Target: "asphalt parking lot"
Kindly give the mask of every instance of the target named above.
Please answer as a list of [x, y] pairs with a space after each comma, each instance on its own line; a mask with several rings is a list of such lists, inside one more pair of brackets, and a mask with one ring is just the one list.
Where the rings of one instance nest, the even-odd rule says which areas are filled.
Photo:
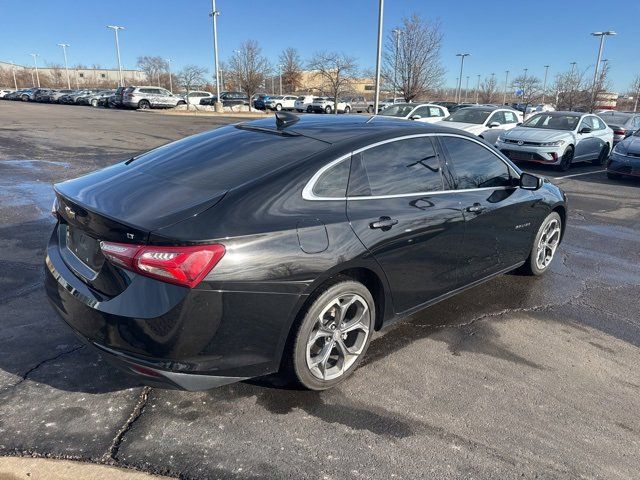
[[0, 102], [0, 451], [0, 455], [43, 456], [107, 463], [186, 478], [274, 478], [347, 479], [433, 478], [637, 478], [640, 467], [640, 323], [640, 180], [609, 181], [600, 166], [580, 165], [563, 174], [547, 168], [524, 168], [556, 179], [569, 196], [569, 227], [551, 272], [540, 279], [508, 274], [439, 304], [375, 336], [365, 362], [350, 379], [334, 390], [318, 393], [290, 389], [268, 379], [235, 384], [206, 392], [189, 393], [137, 386], [103, 361], [96, 352], [83, 345], [49, 307], [42, 287], [43, 251], [54, 221], [49, 212], [53, 196], [50, 184], [94, 170], [155, 146], [232, 121], [228, 118], [167, 116], [150, 113], [82, 108], [72, 106]]

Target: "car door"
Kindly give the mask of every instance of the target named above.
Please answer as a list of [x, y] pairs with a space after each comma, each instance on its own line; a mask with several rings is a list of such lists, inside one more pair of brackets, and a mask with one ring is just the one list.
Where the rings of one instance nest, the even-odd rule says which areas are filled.
[[460, 249], [464, 240], [464, 219], [456, 193], [446, 191], [439, 156], [429, 136], [422, 136], [392, 140], [366, 149], [353, 155], [347, 197], [347, 214], [353, 230], [383, 269], [391, 287], [395, 312], [403, 312], [443, 295], [454, 288], [458, 280], [457, 272]]
[[592, 122], [594, 126], [594, 138], [597, 142], [596, 147], [597, 150], [596, 155], [599, 156], [603, 148], [607, 145], [611, 148], [613, 141], [613, 136], [612, 131], [608, 128], [606, 124], [602, 119], [597, 116], [592, 116]]
[[446, 159], [446, 168], [450, 173], [465, 219], [465, 238], [460, 270], [462, 284], [468, 284], [509, 268], [523, 261], [528, 256], [533, 236], [543, 214], [534, 198], [532, 192], [515, 186], [519, 183], [516, 172], [500, 154], [482, 143], [471, 138], [460, 136], [443, 134], [438, 136]]
[[[582, 118], [577, 128], [576, 139], [576, 144], [574, 156], [575, 160], [588, 160], [597, 157], [599, 152], [598, 141], [594, 133], [595, 127], [591, 116], [587, 115]], [[584, 128], [589, 128], [588, 132], [581, 133]]]

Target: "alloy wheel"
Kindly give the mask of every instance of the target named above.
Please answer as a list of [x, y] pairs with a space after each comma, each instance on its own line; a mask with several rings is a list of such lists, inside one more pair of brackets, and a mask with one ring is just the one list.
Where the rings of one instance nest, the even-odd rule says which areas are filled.
[[536, 265], [541, 270], [545, 270], [552, 261], [560, 241], [561, 231], [560, 222], [555, 218], [551, 218], [543, 228], [543, 231], [537, 246], [536, 257]]
[[364, 298], [354, 293], [344, 293], [332, 299], [322, 310], [318, 316], [307, 341], [306, 354], [306, 363], [309, 370], [315, 378], [326, 381], [340, 377], [354, 364], [365, 348], [370, 333], [371, 313]]

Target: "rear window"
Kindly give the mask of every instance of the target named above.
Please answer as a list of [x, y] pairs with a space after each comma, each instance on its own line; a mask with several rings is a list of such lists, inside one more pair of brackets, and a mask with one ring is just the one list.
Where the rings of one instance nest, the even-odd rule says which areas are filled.
[[[298, 161], [326, 148], [329, 144], [303, 136], [286, 137], [273, 134], [240, 129], [232, 126], [227, 126], [171, 143], [136, 157], [131, 165], [148, 174], [179, 184], [187, 184], [195, 188], [209, 189], [213, 191], [225, 190], [257, 178], [291, 162]], [[273, 128], [273, 121], [269, 120], [269, 125], [260, 127]]]

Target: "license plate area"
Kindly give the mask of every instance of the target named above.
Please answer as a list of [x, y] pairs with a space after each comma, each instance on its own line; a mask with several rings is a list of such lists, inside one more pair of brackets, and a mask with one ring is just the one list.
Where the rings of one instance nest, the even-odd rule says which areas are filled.
[[88, 280], [94, 280], [103, 266], [104, 258], [101, 252], [98, 240], [88, 235], [82, 231], [67, 224], [61, 224], [59, 228], [59, 237], [60, 249], [64, 262], [78, 274]]

